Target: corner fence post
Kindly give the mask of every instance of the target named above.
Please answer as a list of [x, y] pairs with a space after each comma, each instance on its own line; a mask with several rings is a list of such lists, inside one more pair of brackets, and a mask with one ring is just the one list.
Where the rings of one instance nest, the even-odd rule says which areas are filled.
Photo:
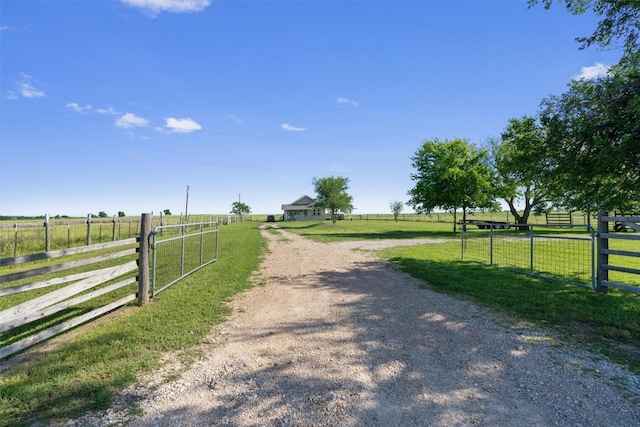
[[608, 281], [608, 271], [607, 267], [608, 263], [608, 237], [605, 236], [608, 232], [608, 221], [604, 219], [609, 213], [600, 211], [598, 214], [597, 243], [598, 250], [597, 251], [597, 292], [608, 293], [608, 287], [602, 283]]
[[138, 250], [139, 254], [138, 265], [139, 269], [138, 278], [138, 306], [143, 306], [149, 303], [149, 291], [150, 287], [149, 274], [149, 265], [150, 243], [149, 238], [151, 234], [152, 224], [152, 214], [144, 213], [141, 218], [141, 224], [139, 240], [140, 244]]

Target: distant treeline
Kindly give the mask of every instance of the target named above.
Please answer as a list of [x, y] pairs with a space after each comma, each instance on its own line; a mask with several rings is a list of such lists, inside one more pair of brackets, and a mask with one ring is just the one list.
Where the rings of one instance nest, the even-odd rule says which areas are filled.
[[[45, 219], [45, 215], [35, 216], [10, 216], [0, 215], [0, 220], [35, 220], [33, 219], [43, 220]], [[61, 219], [64, 218], [64, 219], [71, 218], [81, 218], [79, 217], [71, 217], [67, 215], [57, 215], [49, 218]]]

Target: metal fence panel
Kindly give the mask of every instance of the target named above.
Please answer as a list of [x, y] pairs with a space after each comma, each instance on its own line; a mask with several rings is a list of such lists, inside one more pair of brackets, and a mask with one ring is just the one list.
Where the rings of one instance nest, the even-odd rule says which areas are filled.
[[217, 260], [218, 256], [218, 241], [219, 237], [218, 222], [206, 222], [165, 226], [159, 226], [155, 228], [153, 233], [152, 256], [151, 293], [153, 297], [184, 277], [205, 266]]
[[473, 230], [469, 225], [462, 235], [462, 256], [464, 260], [479, 262], [535, 276], [595, 289], [596, 282], [595, 271], [595, 232], [590, 225], [573, 225], [570, 230], [565, 226], [547, 226], [528, 224], [506, 229]]

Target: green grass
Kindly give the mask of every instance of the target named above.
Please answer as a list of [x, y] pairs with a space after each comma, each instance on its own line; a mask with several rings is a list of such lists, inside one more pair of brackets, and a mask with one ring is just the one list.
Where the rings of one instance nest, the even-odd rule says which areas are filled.
[[[150, 372], [160, 367], [163, 354], [177, 351], [186, 362], [194, 358], [193, 349], [210, 331], [212, 326], [223, 321], [229, 310], [225, 303], [235, 294], [251, 286], [249, 276], [258, 267], [264, 243], [257, 229], [258, 223], [245, 223], [220, 227], [220, 256], [218, 262], [197, 271], [162, 293], [150, 304], [142, 308], [130, 307], [120, 311], [117, 316], [94, 324], [79, 334], [72, 334], [56, 348], [32, 359], [28, 359], [4, 372], [0, 375], [0, 426], [29, 425], [38, 420], [62, 419], [79, 415], [87, 410], [107, 408], [113, 395], [133, 383], [137, 375]], [[40, 346], [27, 353], [31, 355], [38, 355]]]
[[381, 220], [342, 220], [334, 224], [330, 221], [320, 222], [306, 222], [302, 221], [284, 222], [277, 222], [278, 226], [286, 230], [292, 231], [319, 242], [328, 242], [344, 240], [389, 239], [430, 238], [459, 238], [459, 234], [453, 233], [452, 223], [415, 221], [398, 221], [400, 222]]
[[402, 270], [425, 281], [425, 286], [434, 290], [478, 303], [515, 322], [523, 322], [556, 331], [566, 339], [593, 346], [616, 361], [626, 364], [636, 373], [640, 374], [640, 294], [612, 290], [607, 294], [598, 293], [584, 288], [516, 273], [484, 265], [459, 260], [460, 244], [452, 243], [414, 247], [400, 247], [381, 251], [381, 256], [398, 264]]

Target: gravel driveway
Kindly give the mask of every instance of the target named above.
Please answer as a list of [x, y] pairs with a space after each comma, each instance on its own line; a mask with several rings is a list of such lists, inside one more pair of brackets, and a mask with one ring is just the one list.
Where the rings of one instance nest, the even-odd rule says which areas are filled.
[[416, 281], [363, 250], [401, 244], [438, 244], [429, 240], [356, 242], [321, 244], [281, 230], [262, 229], [270, 249], [255, 280], [258, 285], [231, 301], [234, 310], [228, 321], [214, 330], [203, 348], [207, 354], [175, 380], [165, 381], [172, 368], [180, 373], [180, 366], [173, 364], [121, 396], [120, 403], [137, 395], [145, 412], [139, 416], [114, 410], [70, 422], [65, 425], [200, 426], [625, 426], [640, 425], [640, 378], [601, 357], [559, 343], [544, 333], [506, 323], [480, 307], [417, 287]]

